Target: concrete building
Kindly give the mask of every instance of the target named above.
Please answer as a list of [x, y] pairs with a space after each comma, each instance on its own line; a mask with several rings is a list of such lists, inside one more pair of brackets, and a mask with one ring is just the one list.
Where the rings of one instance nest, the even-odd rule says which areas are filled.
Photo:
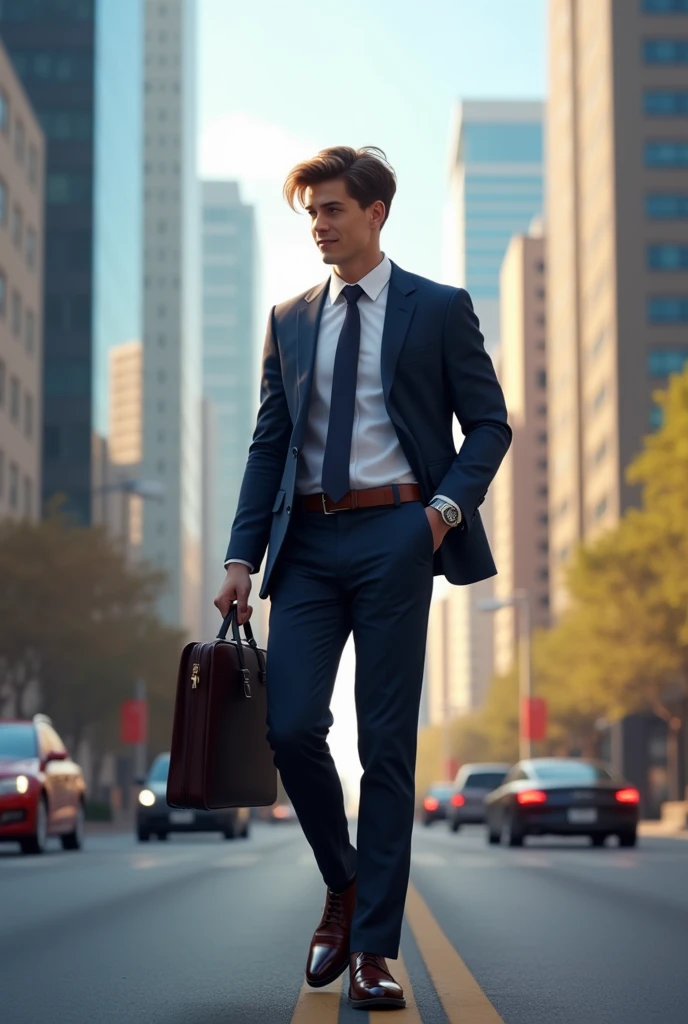
[[205, 591], [212, 601], [224, 576], [224, 561], [255, 421], [257, 367], [257, 351], [254, 343], [256, 284], [255, 223], [253, 207], [241, 201], [238, 183], [231, 181], [206, 181], [202, 187], [203, 395], [212, 408], [212, 443], [207, 456], [203, 492], [214, 508], [204, 512], [204, 521], [212, 536], [203, 539], [208, 551]]
[[[533, 223], [529, 234], [512, 237], [502, 268], [500, 294], [501, 320], [500, 376], [513, 432], [512, 445], [493, 483], [492, 492], [494, 510], [492, 536], [493, 551], [499, 572], [494, 582], [494, 597], [507, 600], [516, 589], [526, 589], [530, 596], [533, 627], [547, 627], [549, 620], [548, 484], [545, 308], [545, 240], [542, 234], [542, 221]], [[516, 613], [514, 607], [505, 607], [494, 615], [494, 667], [498, 674], [510, 672], [514, 662], [518, 643]]]
[[176, 0], [146, 0], [144, 7], [145, 34], [144, 97], [143, 345], [144, 349], [142, 478], [159, 481], [166, 491], [163, 501], [145, 503], [142, 554], [169, 575], [169, 586], [159, 608], [165, 622], [185, 626], [193, 636], [200, 632], [202, 558], [201, 545], [201, 368], [199, 188], [196, 173], [196, 39], [195, 4]]
[[467, 288], [473, 299], [490, 352], [494, 354], [499, 344], [500, 325], [499, 308], [499, 278], [501, 266], [511, 235], [526, 232], [533, 217], [543, 212], [543, 106], [542, 102], [466, 100], [457, 104], [451, 137], [449, 167], [449, 192], [444, 225], [444, 277], [447, 282]]
[[552, 611], [555, 619], [567, 605], [563, 573], [577, 543], [614, 524], [639, 495], [625, 481], [625, 469], [641, 447], [643, 436], [659, 425], [659, 410], [653, 405], [652, 392], [688, 360], [688, 81], [688, 8], [677, 0], [551, 0], [549, 11], [549, 97], [547, 131], [548, 334], [550, 557]]
[[43, 281], [45, 150], [43, 133], [4, 47], [0, 44], [0, 516], [36, 518], [40, 515], [41, 478], [43, 327]]
[[[141, 200], [142, 10], [139, 0], [60, 0], [4, 0], [0, 6], [0, 34], [43, 129], [46, 141], [46, 173], [39, 186], [45, 197], [45, 245], [36, 264], [44, 266], [44, 324], [42, 494], [44, 502], [57, 492], [66, 495], [68, 511], [82, 523], [91, 522], [93, 493], [92, 439], [95, 433], [104, 436], [107, 425], [107, 348], [132, 337], [140, 337], [141, 248], [140, 243]], [[36, 154], [27, 147], [25, 156], [29, 174]]]

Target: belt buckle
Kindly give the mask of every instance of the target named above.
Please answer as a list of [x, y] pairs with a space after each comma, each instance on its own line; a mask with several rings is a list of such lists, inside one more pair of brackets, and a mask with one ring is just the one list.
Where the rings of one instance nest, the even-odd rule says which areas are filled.
[[351, 509], [344, 508], [338, 509], [334, 509], [328, 512], [326, 505], [326, 494], [323, 492], [321, 495], [323, 510], [324, 514], [329, 515], [334, 515], [340, 512], [344, 511], [348, 511]]

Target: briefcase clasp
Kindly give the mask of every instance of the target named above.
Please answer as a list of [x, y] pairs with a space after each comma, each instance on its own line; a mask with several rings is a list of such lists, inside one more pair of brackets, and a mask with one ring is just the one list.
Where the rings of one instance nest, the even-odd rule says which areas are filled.
[[252, 696], [250, 681], [250, 674], [248, 668], [243, 668], [242, 670], [244, 693], [245, 697], [249, 698], [253, 697]]

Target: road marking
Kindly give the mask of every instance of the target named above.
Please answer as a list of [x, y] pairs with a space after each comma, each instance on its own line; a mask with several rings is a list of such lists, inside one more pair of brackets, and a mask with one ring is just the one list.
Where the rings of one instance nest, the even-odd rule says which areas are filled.
[[406, 916], [431, 978], [450, 1024], [505, 1024], [437, 923], [425, 902], [412, 883], [407, 895]]
[[337, 1024], [339, 1017], [343, 976], [327, 987], [320, 989], [312, 989], [304, 982], [293, 1015], [291, 1024]]
[[[418, 1009], [408, 973], [402, 956], [400, 953], [398, 959], [386, 961], [393, 976], [403, 988], [407, 1005], [405, 1010], [398, 1013], [394, 1019], [412, 1024], [422, 1024], [422, 1018]], [[369, 1024], [389, 1024], [389, 1011], [369, 1011]]]

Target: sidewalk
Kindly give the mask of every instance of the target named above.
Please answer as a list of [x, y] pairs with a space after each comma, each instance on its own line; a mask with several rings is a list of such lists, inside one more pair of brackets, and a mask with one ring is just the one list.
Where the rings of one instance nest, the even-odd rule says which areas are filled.
[[677, 828], [664, 821], [658, 820], [640, 821], [638, 828], [638, 834], [641, 836], [670, 838], [688, 840], [688, 829]]

